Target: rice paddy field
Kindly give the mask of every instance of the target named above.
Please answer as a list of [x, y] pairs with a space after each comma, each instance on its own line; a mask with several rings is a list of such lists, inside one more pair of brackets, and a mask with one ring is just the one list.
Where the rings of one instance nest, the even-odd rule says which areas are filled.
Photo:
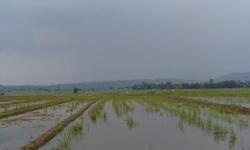
[[37, 149], [44, 150], [99, 150], [97, 149], [108, 150], [175, 150], [250, 150], [250, 89], [241, 88], [243, 89], [194, 89], [186, 90], [182, 89], [166, 90], [109, 90], [81, 91], [74, 95], [72, 91], [37, 92], [30, 91], [16, 92], [7, 92], [3, 95], [0, 95], [0, 150], [33, 150]]

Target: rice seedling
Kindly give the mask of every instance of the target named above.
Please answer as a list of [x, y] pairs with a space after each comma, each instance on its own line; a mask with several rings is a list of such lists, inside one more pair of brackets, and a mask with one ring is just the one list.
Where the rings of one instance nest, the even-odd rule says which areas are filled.
[[106, 101], [104, 100], [100, 100], [102, 101], [97, 102], [97, 104], [93, 107], [91, 109], [88, 113], [89, 116], [91, 121], [93, 122], [91, 123], [96, 123], [97, 119], [97, 118], [101, 117], [101, 116], [103, 112], [104, 106]]
[[128, 100], [117, 99], [113, 99], [112, 101], [112, 105], [115, 112], [118, 117], [124, 114], [127, 114], [128, 112], [133, 110], [133, 108], [129, 105]]
[[131, 129], [135, 126], [135, 123], [133, 118], [132, 117], [128, 117], [126, 121], [127, 123], [128, 128]]
[[232, 130], [230, 131], [229, 140], [229, 149], [233, 149], [233, 148], [235, 145], [237, 140], [237, 136], [235, 132]]

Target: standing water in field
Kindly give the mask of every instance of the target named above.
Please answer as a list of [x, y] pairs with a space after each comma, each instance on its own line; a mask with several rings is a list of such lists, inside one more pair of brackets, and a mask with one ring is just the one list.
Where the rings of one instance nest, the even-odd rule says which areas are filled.
[[69, 102], [67, 103], [66, 103], [54, 106], [46, 107], [45, 108], [29, 112], [8, 118], [0, 119], [0, 149], [3, 150], [15, 149], [29, 142], [47, 130], [55, 124], [64, 118], [70, 115], [85, 105], [85, 103], [81, 102]]
[[[115, 100], [105, 103], [99, 103], [82, 116], [82, 126], [83, 128], [79, 135], [67, 141], [67, 147], [64, 149], [77, 150], [81, 149], [88, 150], [93, 150], [97, 149], [108, 150], [116, 149], [123, 150], [131, 149], [142, 150], [160, 150], [165, 149], [178, 150], [182, 149], [189, 150], [209, 150], [213, 149], [226, 150], [249, 150], [250, 146], [249, 142], [250, 136], [250, 130], [248, 126], [249, 117], [240, 115], [220, 114], [217, 112], [195, 108], [189, 108], [180, 104], [171, 104], [163, 102], [158, 103], [154, 101], [133, 101], [129, 100], [125, 101], [121, 100]], [[59, 149], [60, 145], [65, 142], [65, 137], [69, 136], [70, 127], [67, 128], [48, 144], [41, 148], [42, 150]], [[79, 121], [79, 118], [77, 121], [71, 124], [71, 127]]]

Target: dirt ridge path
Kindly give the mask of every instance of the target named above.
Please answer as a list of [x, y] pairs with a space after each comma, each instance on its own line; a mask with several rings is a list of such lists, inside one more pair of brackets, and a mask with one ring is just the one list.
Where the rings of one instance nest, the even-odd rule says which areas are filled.
[[74, 114], [66, 118], [60, 122], [58, 123], [48, 130], [29, 143], [25, 145], [20, 147], [18, 150], [36, 150], [43, 146], [44, 145], [48, 142], [53, 138], [61, 131], [80, 116], [92, 105], [97, 101], [92, 101], [94, 102], [89, 102], [89, 103]]

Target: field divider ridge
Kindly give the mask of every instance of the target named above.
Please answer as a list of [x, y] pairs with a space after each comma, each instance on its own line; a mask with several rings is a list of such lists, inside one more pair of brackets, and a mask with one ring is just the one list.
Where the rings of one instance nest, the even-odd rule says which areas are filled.
[[9, 112], [0, 113], [0, 119], [8, 117], [14, 116], [28, 112], [33, 111], [39, 109], [41, 109], [45, 107], [49, 107], [55, 105], [57, 105], [65, 103], [72, 101], [73, 100], [65, 100], [59, 101], [59, 100], [50, 104], [44, 103], [46, 104], [31, 105], [31, 106], [20, 109], [15, 110], [15, 109], [8, 111]]
[[18, 150], [36, 150], [43, 146], [44, 145], [52, 139], [60, 132], [72, 122], [78, 118], [80, 116], [92, 105], [97, 101], [91, 101], [93, 102], [89, 102], [89, 103], [74, 114], [66, 118], [52, 127], [35, 139], [33, 140], [29, 143], [20, 147]]
[[169, 96], [166, 98], [171, 99], [183, 102], [188, 102], [195, 103], [202, 106], [207, 107], [212, 107], [221, 108], [229, 110], [230, 110], [232, 111], [227, 113], [237, 112], [235, 113], [246, 114], [250, 114], [250, 108], [245, 107], [241, 106], [239, 106], [231, 104], [223, 104], [211, 102], [208, 101], [196, 100], [190, 98], [186, 98], [173, 96]]

